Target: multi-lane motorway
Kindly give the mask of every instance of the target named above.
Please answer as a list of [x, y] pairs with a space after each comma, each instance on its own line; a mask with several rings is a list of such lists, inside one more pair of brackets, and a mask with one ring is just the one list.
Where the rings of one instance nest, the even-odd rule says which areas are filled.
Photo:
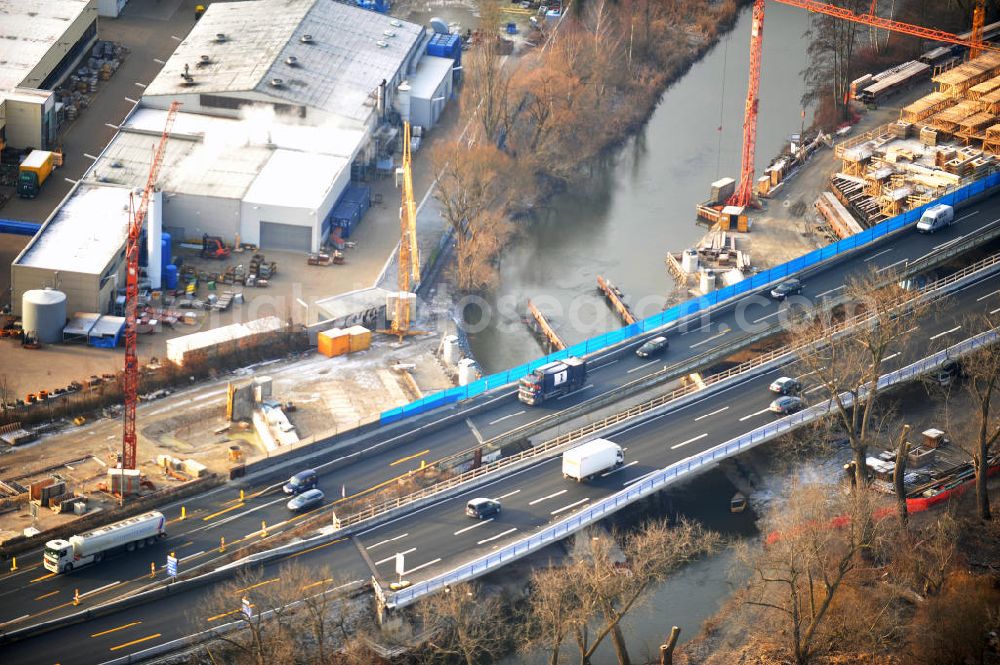
[[[585, 486], [564, 482], [553, 460], [501, 479], [481, 494], [503, 498], [504, 514], [493, 522], [467, 523], [460, 508], [467, 496], [426, 508], [361, 536], [382, 575], [391, 579], [394, 553], [405, 552], [408, 575], [413, 580], [524, 535], [649, 472], [761, 424], [770, 415], [763, 411], [770, 396], [755, 383], [741, 386], [737, 393], [713, 394], [681, 410], [639, 425], [617, 437], [627, 448], [627, 467]], [[13, 628], [71, 612], [73, 591], [96, 592], [84, 600], [84, 606], [121, 596], [122, 590], [149, 583], [150, 561], [162, 566], [167, 552], [175, 550], [183, 568], [211, 556], [224, 536], [230, 544], [242, 538], [256, 539], [262, 519], [274, 528], [289, 517], [282, 496], [264, 485], [248, 488], [248, 499], [240, 501], [232, 489], [187, 502], [188, 519], [179, 522], [176, 507], [169, 513], [171, 538], [166, 544], [77, 571], [72, 575], [50, 575], [38, 565], [40, 554], [33, 553], [34, 561], [21, 557], [20, 571], [0, 575], [0, 619]], [[511, 399], [493, 397], [492, 407], [469, 418], [482, 437], [488, 438], [662, 368], [663, 364], [703, 353], [754, 326], [771, 326], [784, 308], [765, 298], [748, 298], [709, 321], [670, 331], [671, 347], [666, 357], [649, 363], [629, 353], [597, 361], [585, 390], [540, 409], [531, 409]], [[207, 625], [177, 620], [191, 614], [199, 592], [193, 592], [59, 631], [59, 639], [44, 637], [0, 647], [8, 662], [42, 662], [50, 658], [32, 655], [32, 649], [50, 650], [52, 662], [89, 662], [138, 650], [196, 630]], [[815, 298], [835, 293], [847, 276], [868, 269], [886, 269], [922, 256], [986, 226], [1000, 222], [1000, 202], [990, 200], [958, 213], [958, 224], [932, 237], [908, 233], [891, 239], [846, 262], [806, 278], [804, 295]], [[396, 447], [385, 445], [358, 455], [352, 465], [324, 473], [320, 484], [330, 495], [339, 495], [342, 485], [348, 494], [388, 480], [427, 459], [433, 459], [477, 444], [473, 428], [461, 421], [427, 437]], [[305, 564], [333, 564], [340, 578], [361, 579], [371, 574], [353, 546], [335, 543], [297, 557]], [[961, 294], [961, 305], [948, 315], [956, 322], [961, 312], [992, 303], [998, 285], [991, 280], [992, 290], [982, 284]], [[970, 335], [953, 321], [925, 334], [939, 344]], [[81, 650], [58, 651], [58, 645], [86, 645], [105, 650], [99, 657], [84, 657]], [[103, 632], [133, 622], [140, 614], [146, 617], [118, 631]], [[110, 652], [113, 647], [156, 634]], [[754, 379], [766, 384], [774, 375]], [[902, 355], [889, 360], [892, 365], [902, 360]]]

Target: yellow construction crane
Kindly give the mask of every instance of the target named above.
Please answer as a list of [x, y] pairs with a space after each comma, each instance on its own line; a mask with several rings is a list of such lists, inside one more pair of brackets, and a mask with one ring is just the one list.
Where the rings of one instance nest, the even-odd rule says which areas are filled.
[[970, 59], [974, 59], [979, 56], [982, 50], [983, 38], [983, 30], [985, 19], [985, 0], [977, 0], [973, 9], [973, 18], [970, 39], [972, 43], [970, 50]]
[[402, 159], [403, 181], [402, 186], [402, 199], [400, 211], [401, 233], [399, 250], [398, 283], [399, 292], [397, 296], [393, 321], [389, 332], [398, 336], [401, 340], [403, 336], [415, 333], [409, 329], [412, 314], [410, 293], [412, 289], [420, 280], [419, 259], [416, 230], [416, 206], [414, 198], [412, 179], [411, 135], [409, 122], [404, 122], [404, 129]]

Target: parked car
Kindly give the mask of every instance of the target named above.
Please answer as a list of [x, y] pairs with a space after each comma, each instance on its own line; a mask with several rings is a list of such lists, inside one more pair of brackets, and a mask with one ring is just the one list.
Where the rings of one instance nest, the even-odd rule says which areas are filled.
[[649, 340], [640, 346], [636, 351], [636, 355], [642, 358], [649, 358], [662, 352], [668, 348], [669, 344], [667, 338], [663, 336], [658, 336]]
[[484, 519], [501, 514], [501, 504], [498, 500], [487, 498], [475, 498], [467, 502], [466, 511], [466, 515], [480, 519]]
[[802, 409], [804, 405], [803, 401], [800, 397], [787, 395], [778, 398], [772, 401], [768, 408], [771, 412], [782, 415], [786, 415], [794, 413]]
[[313, 469], [307, 469], [293, 475], [283, 487], [283, 492], [288, 495], [296, 495], [316, 487], [318, 483], [318, 474]]
[[298, 494], [287, 502], [287, 508], [292, 511], [301, 511], [311, 509], [319, 506], [323, 503], [325, 496], [321, 490], [313, 488]]
[[792, 278], [782, 282], [772, 289], [770, 293], [771, 297], [777, 300], [784, 300], [787, 296], [792, 295], [800, 294], [803, 287], [802, 283], [799, 279]]
[[946, 360], [933, 375], [935, 381], [941, 386], [950, 386], [960, 374], [960, 367], [957, 361], [953, 360]]
[[782, 395], [791, 395], [797, 393], [801, 390], [802, 385], [797, 379], [784, 376], [777, 379], [769, 385], [769, 391]]

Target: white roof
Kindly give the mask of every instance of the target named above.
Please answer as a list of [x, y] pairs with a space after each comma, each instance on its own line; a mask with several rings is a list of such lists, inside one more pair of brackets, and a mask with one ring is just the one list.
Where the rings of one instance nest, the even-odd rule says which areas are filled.
[[[92, 0], [0, 0], [0, 90], [7, 90], [19, 86], [53, 46], [62, 39], [66, 29], [86, 10]], [[25, 87], [37, 87], [41, 81], [27, 83]], [[92, 9], [96, 14], [96, 6]]]
[[415, 74], [408, 79], [411, 87], [411, 98], [420, 99], [431, 99], [445, 77], [451, 76], [454, 65], [454, 61], [448, 58], [426, 55], [418, 63]]
[[[257, 0], [250, 2], [212, 3], [146, 90], [145, 95], [221, 94], [251, 100], [250, 92], [273, 99], [277, 103], [316, 108], [354, 119], [366, 119], [372, 112], [376, 88], [383, 79], [391, 82], [424, 38], [424, 29], [419, 25], [329, 0]], [[193, 83], [184, 82], [185, 64]], [[295, 57], [295, 65], [288, 64], [288, 57]], [[277, 87], [271, 83], [276, 79], [282, 82]], [[218, 33], [226, 36], [221, 42], [217, 38]], [[208, 56], [208, 62], [203, 64], [202, 56]], [[308, 34], [309, 44], [301, 41]]]
[[251, 203], [314, 209], [319, 208], [337, 179], [338, 174], [351, 164], [346, 158], [337, 156], [304, 153], [287, 150], [276, 150], [244, 196], [244, 202]]
[[242, 338], [259, 333], [276, 331], [281, 329], [283, 325], [281, 319], [275, 316], [271, 316], [242, 323], [237, 323], [170, 339], [166, 341], [168, 359], [179, 364], [183, 362], [184, 354], [191, 351], [201, 349], [225, 342]]
[[53, 270], [91, 274], [99, 274], [107, 265], [112, 257], [124, 247], [129, 219], [129, 188], [81, 184], [53, 214], [19, 257], [16, 264]]

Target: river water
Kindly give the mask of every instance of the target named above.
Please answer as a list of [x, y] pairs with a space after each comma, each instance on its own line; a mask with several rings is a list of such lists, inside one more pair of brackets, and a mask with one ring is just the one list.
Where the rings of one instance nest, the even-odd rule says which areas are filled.
[[[695, 204], [707, 198], [712, 180], [738, 174], [743, 114], [748, 77], [750, 13], [746, 8], [731, 31], [665, 93], [644, 131], [625, 145], [590, 181], [551, 202], [550, 212], [524, 229], [518, 241], [503, 254], [500, 287], [485, 306], [466, 306], [466, 320], [475, 357], [486, 373], [501, 371], [543, 355], [544, 351], [522, 322], [529, 297], [544, 312], [567, 343], [572, 344], [622, 325], [595, 290], [598, 273], [622, 288], [640, 318], [658, 312], [674, 285], [664, 266], [665, 253], [692, 246], [705, 232], [693, 222]], [[756, 160], [759, 173], [780, 150], [787, 137], [801, 130], [802, 71], [806, 62], [808, 12], [781, 5], [767, 5]]]
[[[694, 206], [707, 197], [711, 182], [722, 176], [737, 177], [747, 80], [750, 12], [744, 9], [734, 29], [666, 92], [647, 126], [586, 184], [552, 202], [550, 214], [525, 229], [518, 242], [503, 255], [501, 286], [484, 307], [466, 307], [472, 349], [485, 372], [496, 372], [530, 360], [545, 352], [522, 323], [528, 297], [543, 311], [570, 345], [621, 325], [595, 290], [598, 273], [620, 286], [639, 317], [658, 312], [674, 284], [664, 268], [664, 254], [692, 246], [705, 232], [694, 223]], [[788, 6], [769, 5], [766, 14], [756, 164], [758, 174], [801, 126], [802, 71], [806, 62], [808, 13]], [[731, 592], [731, 550], [726, 549], [686, 568], [651, 594], [648, 603], [632, 612], [624, 626], [633, 659], [652, 656], [672, 625], [682, 627], [682, 642], [693, 637]], [[710, 472], [673, 492], [675, 509], [734, 539], [753, 533], [751, 514], [730, 515], [727, 503], [734, 489], [720, 472]], [[546, 653], [512, 655], [501, 663], [544, 664]], [[610, 665], [617, 661], [609, 644], [597, 652], [593, 665]], [[574, 652], [565, 651], [566, 662], [573, 662]]]

